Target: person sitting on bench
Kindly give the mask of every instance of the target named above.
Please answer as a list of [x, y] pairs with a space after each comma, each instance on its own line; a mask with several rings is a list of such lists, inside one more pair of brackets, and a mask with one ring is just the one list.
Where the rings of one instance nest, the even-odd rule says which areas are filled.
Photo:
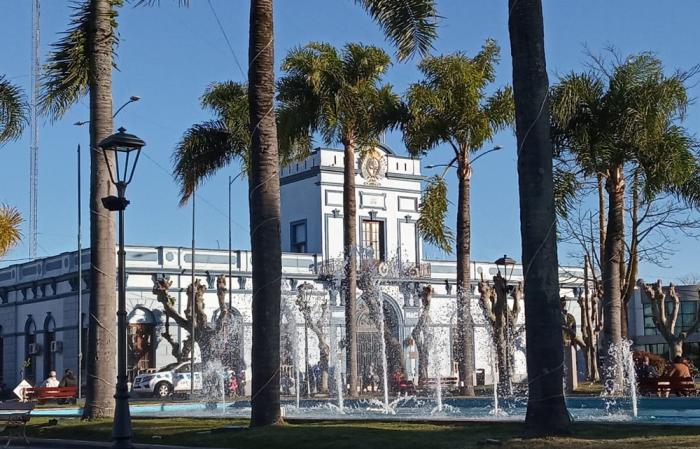
[[42, 387], [52, 388], [59, 387], [59, 382], [57, 378], [57, 374], [56, 371], [50, 371], [49, 376], [44, 382], [43, 381]]
[[73, 387], [77, 386], [77, 382], [72, 370], [68, 369], [66, 369], [64, 373], [64, 375], [60, 382], [57, 386], [62, 387]]
[[642, 364], [638, 366], [636, 375], [638, 379], [650, 379], [658, 377], [658, 375], [654, 367], [650, 365], [649, 357], [645, 356], [643, 359]]
[[671, 368], [669, 372], [668, 377], [672, 379], [675, 378], [685, 379], [691, 377], [689, 366], [684, 362], [682, 357], [676, 356], [673, 361]]

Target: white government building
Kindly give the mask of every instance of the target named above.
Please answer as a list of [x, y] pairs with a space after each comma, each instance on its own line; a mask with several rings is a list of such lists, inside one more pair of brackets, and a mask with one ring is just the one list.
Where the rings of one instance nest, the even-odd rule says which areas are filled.
[[[455, 296], [456, 264], [454, 260], [428, 260], [423, 257], [421, 240], [416, 227], [423, 178], [419, 160], [394, 154], [388, 147], [382, 145], [358, 158], [356, 167], [358, 242], [363, 248], [372, 247], [379, 259], [398, 262], [410, 276], [388, 280], [383, 287], [386, 308], [392, 316], [392, 333], [404, 346], [405, 366], [409, 377], [417, 376], [417, 359], [414, 347], [405, 346], [419, 315], [420, 305], [417, 291], [428, 282], [435, 288], [431, 312], [439, 347], [445, 352], [439, 356], [442, 375], [457, 376], [451, 349], [455, 324]], [[43, 380], [50, 370], [76, 369], [78, 362], [78, 288], [82, 288], [83, 352], [86, 352], [90, 254], [86, 249], [82, 255], [82, 282], [78, 283], [77, 252], [68, 252], [0, 269], [0, 362], [2, 381], [11, 386], [19, 382], [24, 361], [31, 360], [24, 374], [31, 381]], [[322, 148], [316, 150], [304, 161], [293, 164], [281, 170], [282, 229], [284, 288], [291, 297], [300, 282], [310, 282], [330, 303], [330, 327], [331, 365], [335, 366], [339, 343], [344, 335], [344, 307], [337, 287], [328, 282], [328, 270], [342, 254], [343, 151]], [[174, 282], [170, 290], [182, 311], [186, 306], [185, 288], [190, 284], [192, 255], [191, 248], [127, 246], [127, 298], [130, 347], [136, 345], [144, 349], [129, 356], [129, 369], [133, 371], [159, 367], [174, 361], [169, 343], [161, 337], [164, 315], [152, 292], [154, 277], [167, 277]], [[243, 319], [244, 327], [241, 352], [250, 377], [251, 343], [251, 255], [249, 251], [235, 250], [232, 255], [232, 305]], [[197, 249], [195, 253], [196, 276], [209, 287], [205, 296], [208, 316], [214, 317], [217, 307], [215, 276], [229, 275], [229, 254], [227, 250]], [[486, 379], [490, 379], [489, 340], [478, 302], [475, 284], [472, 313], [475, 321], [475, 369], [485, 371]], [[360, 309], [358, 320], [360, 363], [376, 360], [379, 349], [379, 334]], [[571, 297], [569, 311], [579, 319], [578, 305], [573, 300], [572, 288], [582, 285], [583, 269], [563, 267], [559, 270], [563, 294]], [[498, 271], [495, 263], [471, 262], [471, 277], [474, 283], [482, 276], [488, 280]], [[516, 376], [525, 376], [524, 353], [521, 345], [516, 358]], [[311, 364], [318, 360], [317, 338], [308, 332]], [[301, 314], [296, 318], [298, 347], [303, 349], [304, 329]], [[512, 283], [522, 280], [522, 268], [517, 264], [512, 271]], [[173, 328], [170, 332], [183, 341], [188, 334], [184, 329]], [[494, 257], [502, 252], [494, 247]]]

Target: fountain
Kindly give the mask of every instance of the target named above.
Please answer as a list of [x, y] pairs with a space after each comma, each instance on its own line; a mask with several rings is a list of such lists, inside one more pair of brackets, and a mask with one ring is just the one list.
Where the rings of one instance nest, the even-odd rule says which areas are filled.
[[623, 340], [618, 344], [611, 344], [608, 353], [608, 361], [605, 368], [607, 381], [604, 390], [602, 394], [605, 401], [606, 407], [609, 410], [617, 405], [617, 400], [625, 397], [629, 398], [630, 404], [630, 411], [633, 418], [638, 417], [638, 405], [636, 373], [632, 350], [633, 342], [627, 340]]

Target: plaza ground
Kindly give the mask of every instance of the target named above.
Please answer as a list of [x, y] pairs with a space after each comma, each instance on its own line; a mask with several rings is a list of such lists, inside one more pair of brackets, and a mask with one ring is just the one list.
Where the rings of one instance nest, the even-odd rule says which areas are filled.
[[[248, 421], [243, 419], [207, 419], [165, 418], [151, 419], [133, 418], [135, 441], [139, 443], [178, 445], [182, 446], [248, 449], [276, 448], [283, 449], [348, 449], [379, 448], [384, 449], [453, 448], [500, 447], [518, 449], [572, 448], [641, 449], [681, 449], [700, 448], [700, 428], [688, 426], [669, 426], [610, 424], [575, 424], [571, 435], [566, 437], [524, 440], [520, 438], [524, 428], [522, 423], [420, 423], [352, 422], [332, 421], [312, 422], [296, 421], [268, 428], [246, 429]], [[82, 422], [76, 418], [57, 418], [57, 423], [51, 425], [48, 418], [33, 418], [28, 427], [28, 435], [33, 438], [52, 438], [97, 441], [110, 441], [112, 421]]]

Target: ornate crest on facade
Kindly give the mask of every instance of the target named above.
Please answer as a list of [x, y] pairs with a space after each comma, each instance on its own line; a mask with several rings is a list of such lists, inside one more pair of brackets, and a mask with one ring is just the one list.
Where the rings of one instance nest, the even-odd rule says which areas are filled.
[[379, 185], [379, 181], [386, 175], [387, 166], [385, 158], [380, 152], [373, 148], [365, 153], [360, 162], [360, 169], [362, 177], [366, 180], [366, 185]]

